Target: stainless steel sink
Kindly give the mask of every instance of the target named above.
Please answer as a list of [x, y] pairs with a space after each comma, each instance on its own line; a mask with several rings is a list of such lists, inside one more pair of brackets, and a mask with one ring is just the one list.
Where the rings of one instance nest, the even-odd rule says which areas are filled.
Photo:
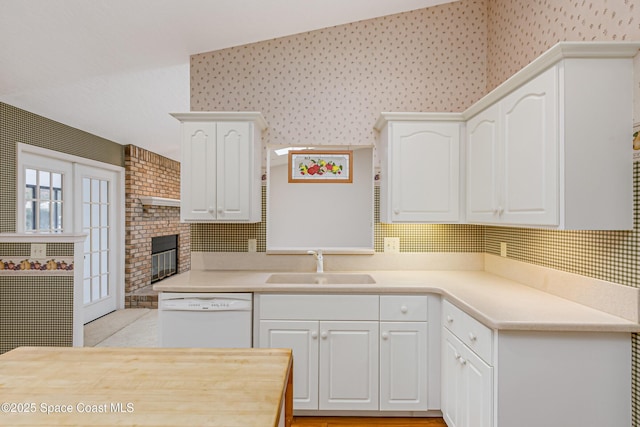
[[270, 276], [265, 283], [278, 284], [342, 284], [346, 285], [355, 284], [374, 284], [376, 283], [373, 277], [368, 274], [356, 273], [275, 273]]

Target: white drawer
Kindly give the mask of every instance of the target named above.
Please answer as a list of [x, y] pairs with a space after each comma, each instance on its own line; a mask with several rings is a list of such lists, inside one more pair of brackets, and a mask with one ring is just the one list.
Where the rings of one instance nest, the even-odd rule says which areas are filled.
[[385, 321], [427, 321], [427, 312], [428, 298], [426, 295], [422, 296], [414, 295], [380, 295], [380, 320]]
[[442, 310], [442, 324], [486, 362], [490, 365], [493, 365], [492, 356], [492, 343], [493, 331], [489, 328], [473, 318], [469, 315], [449, 302], [444, 299]]
[[339, 294], [329, 295], [289, 294], [261, 294], [259, 298], [259, 319], [283, 320], [379, 320], [379, 295], [343, 295]]

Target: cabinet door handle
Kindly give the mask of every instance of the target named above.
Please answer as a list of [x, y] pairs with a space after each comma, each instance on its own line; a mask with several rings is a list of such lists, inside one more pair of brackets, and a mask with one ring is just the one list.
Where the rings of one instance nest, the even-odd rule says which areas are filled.
[[222, 214], [223, 213], [223, 209], [222, 207], [218, 207], [218, 210], [217, 208], [218, 213]]
[[312, 339], [316, 339], [318, 338], [318, 334], [317, 331], [312, 331], [311, 333], [311, 337]]
[[400, 311], [403, 313], [407, 313], [408, 311], [408, 307], [406, 305], [402, 305], [400, 308]]
[[457, 359], [460, 364], [464, 366], [467, 363], [465, 359], [460, 356], [458, 356]]
[[469, 336], [470, 341], [475, 342], [477, 339], [477, 337], [471, 332], [470, 331]]
[[501, 216], [502, 216], [504, 212], [504, 208], [501, 206], [499, 206], [498, 209], [498, 215]]
[[209, 214], [210, 213], [214, 213], [215, 210], [214, 209], [211, 205], [208, 209]]
[[382, 334], [382, 338], [385, 340], [387, 340], [389, 338], [389, 334], [387, 332], [383, 332]]
[[454, 319], [449, 315], [447, 315], [446, 319], [448, 323], [453, 323]]
[[328, 335], [326, 331], [322, 331], [320, 335], [322, 339], [327, 339]]

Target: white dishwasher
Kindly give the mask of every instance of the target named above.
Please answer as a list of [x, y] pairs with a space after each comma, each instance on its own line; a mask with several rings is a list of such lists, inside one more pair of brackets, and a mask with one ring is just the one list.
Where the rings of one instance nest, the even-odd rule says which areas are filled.
[[158, 320], [159, 346], [164, 347], [223, 348], [252, 348], [252, 293], [184, 293], [162, 292], [159, 296]]

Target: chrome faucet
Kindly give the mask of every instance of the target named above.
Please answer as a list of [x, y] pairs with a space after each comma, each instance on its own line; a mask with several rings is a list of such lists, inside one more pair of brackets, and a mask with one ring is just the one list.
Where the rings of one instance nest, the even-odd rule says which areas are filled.
[[322, 250], [312, 251], [314, 250], [310, 250], [306, 252], [310, 255], [313, 255], [316, 261], [316, 272], [318, 273], [322, 273], [324, 272], [323, 261], [323, 255]]

